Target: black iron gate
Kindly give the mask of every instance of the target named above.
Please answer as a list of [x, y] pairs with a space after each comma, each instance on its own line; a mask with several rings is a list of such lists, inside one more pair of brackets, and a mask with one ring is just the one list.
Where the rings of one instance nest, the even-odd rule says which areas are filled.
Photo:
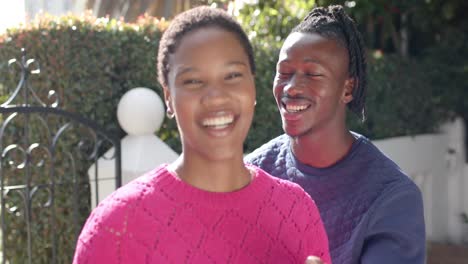
[[97, 174], [90, 180], [87, 171], [91, 164], [96, 164], [100, 155], [108, 148], [114, 147], [115, 151], [112, 156], [106, 158], [115, 160], [115, 183], [118, 188], [121, 184], [121, 164], [120, 141], [94, 122], [76, 114], [59, 109], [59, 99], [55, 91], [49, 91], [46, 96], [48, 103], [45, 103], [32, 87], [29, 76], [40, 72], [38, 64], [33, 60], [27, 60], [24, 51], [21, 60], [9, 60], [9, 67], [19, 67], [20, 73], [18, 86], [0, 106], [0, 162], [1, 238], [0, 257], [1, 263], [71, 263], [76, 240], [83, 224], [89, 213], [90, 209], [90, 182], [94, 181], [95, 195], [98, 196], [98, 179], [103, 180]]

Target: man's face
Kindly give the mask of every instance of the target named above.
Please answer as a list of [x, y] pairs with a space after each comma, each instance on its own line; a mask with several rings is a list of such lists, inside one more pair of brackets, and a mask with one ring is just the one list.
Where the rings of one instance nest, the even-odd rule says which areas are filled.
[[284, 43], [280, 52], [273, 88], [273, 92], [282, 118], [283, 128], [288, 135], [298, 137], [317, 132], [333, 131], [338, 125], [342, 126], [345, 121], [346, 104], [352, 100], [352, 80], [348, 75], [349, 58], [347, 49], [336, 40], [323, 37], [315, 33], [303, 33], [295, 32], [288, 36]]

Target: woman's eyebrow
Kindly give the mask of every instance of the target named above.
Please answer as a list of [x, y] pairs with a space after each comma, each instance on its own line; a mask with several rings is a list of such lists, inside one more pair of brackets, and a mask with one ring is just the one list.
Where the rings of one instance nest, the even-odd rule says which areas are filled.
[[176, 70], [175, 68], [176, 73], [175, 77], [178, 78], [180, 76], [185, 74], [189, 72], [195, 72], [198, 70], [194, 67], [190, 66], [178, 66], [177, 68], [176, 66]]
[[236, 61], [230, 61], [225, 64], [229, 66], [232, 65], [239, 65], [247, 67], [248, 66], [244, 61], [240, 61], [234, 60]]

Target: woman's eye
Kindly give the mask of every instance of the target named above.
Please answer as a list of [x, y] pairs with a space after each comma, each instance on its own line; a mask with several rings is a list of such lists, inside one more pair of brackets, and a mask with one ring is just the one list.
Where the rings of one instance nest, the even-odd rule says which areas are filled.
[[183, 83], [185, 85], [196, 85], [201, 83], [201, 81], [200, 80], [192, 79], [186, 79], [188, 80], [184, 80]]
[[237, 78], [242, 77], [242, 73], [236, 72], [232, 72], [234, 73], [230, 73], [224, 78], [227, 80], [229, 80]]

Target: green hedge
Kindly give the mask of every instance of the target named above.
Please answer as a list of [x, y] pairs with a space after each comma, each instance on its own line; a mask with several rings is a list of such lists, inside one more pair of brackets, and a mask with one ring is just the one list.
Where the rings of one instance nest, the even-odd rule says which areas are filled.
[[437, 132], [440, 124], [449, 118], [450, 114], [449, 110], [443, 107], [440, 97], [434, 96], [434, 90], [438, 88], [429, 79], [427, 75], [431, 65], [420, 62], [415, 59], [407, 59], [392, 55], [375, 58], [371, 55], [369, 60], [368, 75], [368, 89], [366, 103], [368, 115], [367, 120], [363, 123], [352, 116], [348, 118], [349, 127], [353, 130], [357, 131], [373, 139]]

